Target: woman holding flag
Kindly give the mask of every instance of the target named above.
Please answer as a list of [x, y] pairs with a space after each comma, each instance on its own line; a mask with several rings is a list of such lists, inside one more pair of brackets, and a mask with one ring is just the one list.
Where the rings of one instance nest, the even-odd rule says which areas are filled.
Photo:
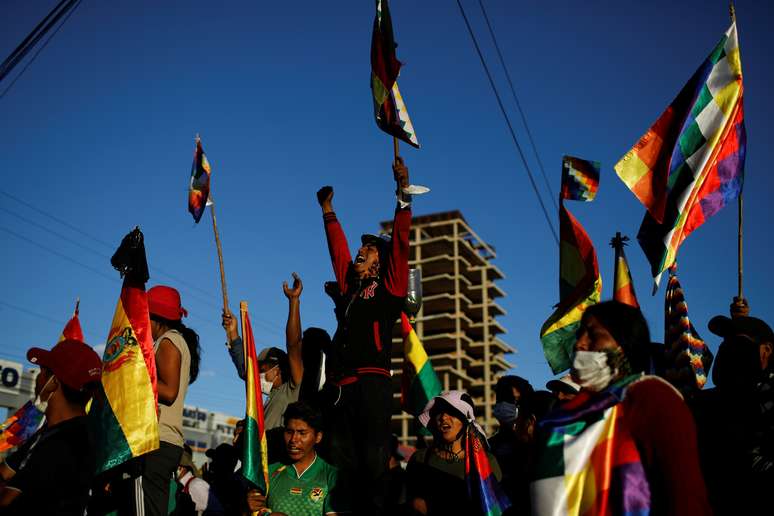
[[699, 464], [694, 421], [679, 392], [663, 379], [643, 374], [649, 369], [650, 336], [646, 321], [639, 309], [616, 301], [608, 301], [587, 307], [582, 317], [576, 343], [571, 374], [574, 381], [582, 387], [579, 394], [545, 417], [540, 424], [537, 465], [531, 488], [532, 514], [632, 514], [705, 515], [711, 512]]
[[167, 515], [170, 481], [179, 464], [183, 451], [182, 417], [184, 402], [188, 387], [198, 377], [200, 357], [199, 337], [196, 332], [182, 324], [182, 317], [187, 316], [187, 311], [182, 307], [179, 292], [172, 287], [159, 285], [152, 288], [147, 292], [151, 331], [154, 342], [157, 372], [157, 382], [159, 409], [159, 430], [160, 448], [144, 456], [142, 475], [135, 482], [134, 490], [136, 514]]

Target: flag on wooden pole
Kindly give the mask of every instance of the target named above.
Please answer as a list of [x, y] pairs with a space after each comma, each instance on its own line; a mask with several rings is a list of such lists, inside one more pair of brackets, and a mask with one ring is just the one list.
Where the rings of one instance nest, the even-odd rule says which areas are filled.
[[398, 87], [397, 80], [401, 66], [395, 54], [396, 45], [394, 38], [392, 23], [389, 9], [388, 0], [376, 0], [376, 13], [373, 29], [371, 51], [371, 88], [373, 95], [375, 119], [378, 127], [387, 133], [419, 149], [418, 141], [406, 107]]
[[268, 474], [268, 454], [266, 433], [261, 393], [260, 372], [251, 325], [247, 308], [247, 303], [243, 301], [240, 305], [240, 310], [245, 361], [246, 410], [242, 464], [243, 476], [267, 495], [269, 487]]
[[84, 342], [84, 338], [81, 326], [79, 320], [79, 300], [76, 300], [76, 305], [71, 319], [66, 323], [58, 342], [69, 339]]
[[636, 308], [640, 308], [635, 292], [631, 274], [625, 254], [624, 248], [629, 238], [618, 233], [611, 241], [611, 245], [615, 251], [615, 267], [614, 276], [613, 299]]
[[207, 205], [211, 204], [210, 197], [210, 182], [211, 168], [203, 149], [200, 138], [197, 135], [196, 144], [189, 185], [188, 210], [193, 216], [195, 223], [199, 222]]
[[565, 156], [563, 160], [563, 171], [559, 213], [560, 221], [560, 301], [554, 312], [541, 328], [540, 336], [545, 356], [554, 374], [567, 370], [571, 365], [576, 334], [583, 313], [587, 307], [600, 301], [602, 285], [595, 249], [588, 235], [582, 226], [564, 206], [564, 200], [592, 201], [599, 186], [599, 163]]
[[637, 237], [650, 263], [656, 288], [662, 273], [674, 263], [679, 248], [687, 236], [737, 196], [742, 190], [746, 143], [743, 104], [743, 81], [736, 25], [734, 21], [727, 32], [669, 106], [634, 146], [614, 167], [619, 177], [648, 210]]

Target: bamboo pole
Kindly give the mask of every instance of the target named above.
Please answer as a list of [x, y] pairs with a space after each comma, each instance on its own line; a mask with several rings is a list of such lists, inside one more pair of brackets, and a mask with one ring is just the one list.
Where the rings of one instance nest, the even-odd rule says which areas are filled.
[[213, 228], [217, 250], [219, 263], [220, 274], [223, 304], [224, 311], [227, 311], [229, 303], [228, 298], [222, 249], [219, 233], [217, 227], [216, 216], [214, 207], [214, 203], [210, 205], [210, 209], [212, 218]]

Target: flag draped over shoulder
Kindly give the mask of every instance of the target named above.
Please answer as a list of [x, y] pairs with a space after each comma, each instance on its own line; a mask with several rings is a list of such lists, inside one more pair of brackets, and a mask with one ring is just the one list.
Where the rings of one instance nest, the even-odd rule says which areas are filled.
[[636, 308], [640, 308], [635, 292], [631, 274], [625, 254], [624, 249], [626, 243], [629, 239], [625, 236], [621, 237], [619, 234], [611, 240], [611, 245], [615, 250], [615, 267], [613, 299]]
[[623, 421], [623, 411], [619, 402], [623, 399], [626, 388], [642, 375], [634, 375], [620, 381], [606, 390], [587, 399], [588, 394], [556, 409], [540, 423], [541, 429], [537, 450], [541, 450], [536, 462], [531, 492], [533, 514], [592, 516], [612, 514], [634, 516], [649, 514], [650, 504], [650, 489], [636, 444]]
[[125, 237], [111, 260], [112, 265], [122, 273], [124, 280], [104, 351], [101, 387], [93, 399], [89, 416], [95, 430], [96, 441], [97, 473], [110, 469], [130, 459], [158, 449], [159, 445], [156, 370], [153, 338], [151, 332], [145, 283], [149, 279], [142, 232], [136, 229]]
[[[560, 226], [560, 301], [554, 312], [542, 326], [540, 334], [545, 356], [554, 374], [570, 369], [572, 353], [580, 321], [585, 308], [600, 301], [602, 285], [596, 252], [586, 231], [561, 202], [559, 210]], [[561, 199], [584, 200], [592, 200], [599, 184], [599, 164], [595, 166], [573, 167], [564, 167]], [[595, 163], [571, 158], [589, 164]], [[567, 156], [563, 163], [568, 163]]]
[[372, 73], [371, 78], [371, 89], [373, 94], [375, 118], [378, 127], [387, 133], [419, 149], [418, 141], [406, 107], [398, 87], [397, 80], [401, 66], [395, 54], [396, 44], [394, 40], [393, 30], [389, 7], [387, 0], [376, 0], [376, 13], [372, 35], [371, 56]]
[[242, 306], [240, 311], [245, 358], [246, 411], [242, 465], [243, 476], [264, 492], [264, 494], [268, 494], [268, 454], [262, 400], [260, 386], [260, 373], [253, 334], [249, 317], [246, 306]]
[[205, 208], [210, 202], [209, 196], [210, 190], [210, 179], [211, 169], [200, 140], [197, 136], [196, 143], [196, 147], [191, 172], [188, 201], [188, 210], [193, 216], [195, 223], [199, 222], [204, 212]]
[[468, 427], [465, 455], [465, 473], [469, 495], [472, 500], [479, 500], [482, 516], [500, 516], [511, 506], [511, 502], [496, 479], [492, 470], [485, 446], [485, 439], [471, 423]]
[[404, 342], [404, 351], [403, 370], [401, 382], [401, 406], [403, 410], [412, 415], [417, 416], [422, 412], [429, 401], [441, 393], [442, 387], [425, 350], [415, 331], [412, 327], [405, 313], [401, 313], [401, 325]]
[[[669, 279], [665, 297], [665, 333], [664, 338], [666, 358], [666, 378], [682, 392], [703, 388], [707, 380], [707, 372], [713, 357], [711, 352], [699, 335], [690, 320], [688, 314], [688, 308], [682, 287], [676, 275], [676, 266], [669, 268]], [[690, 369], [692, 378], [690, 384], [686, 385], [687, 379], [683, 373], [686, 369]]]
[[614, 167], [619, 177], [648, 210], [637, 237], [651, 265], [651, 270], [657, 287], [662, 273], [675, 262], [678, 249], [687, 236], [739, 194], [742, 190], [746, 142], [743, 106], [743, 82], [736, 23], [734, 22], [720, 41], [670, 105], [634, 146]]

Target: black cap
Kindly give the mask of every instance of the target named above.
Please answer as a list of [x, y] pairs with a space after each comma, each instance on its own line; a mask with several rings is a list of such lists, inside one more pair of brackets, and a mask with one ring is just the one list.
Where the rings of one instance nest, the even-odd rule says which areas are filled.
[[380, 252], [387, 250], [391, 241], [391, 237], [388, 235], [362, 234], [361, 237], [361, 241], [362, 245], [375, 245]]
[[731, 318], [719, 315], [714, 317], [709, 321], [708, 326], [709, 330], [713, 333], [724, 338], [736, 335], [748, 335], [755, 343], [768, 342], [774, 343], [774, 332], [768, 324], [762, 320], [754, 317], [742, 316]]

